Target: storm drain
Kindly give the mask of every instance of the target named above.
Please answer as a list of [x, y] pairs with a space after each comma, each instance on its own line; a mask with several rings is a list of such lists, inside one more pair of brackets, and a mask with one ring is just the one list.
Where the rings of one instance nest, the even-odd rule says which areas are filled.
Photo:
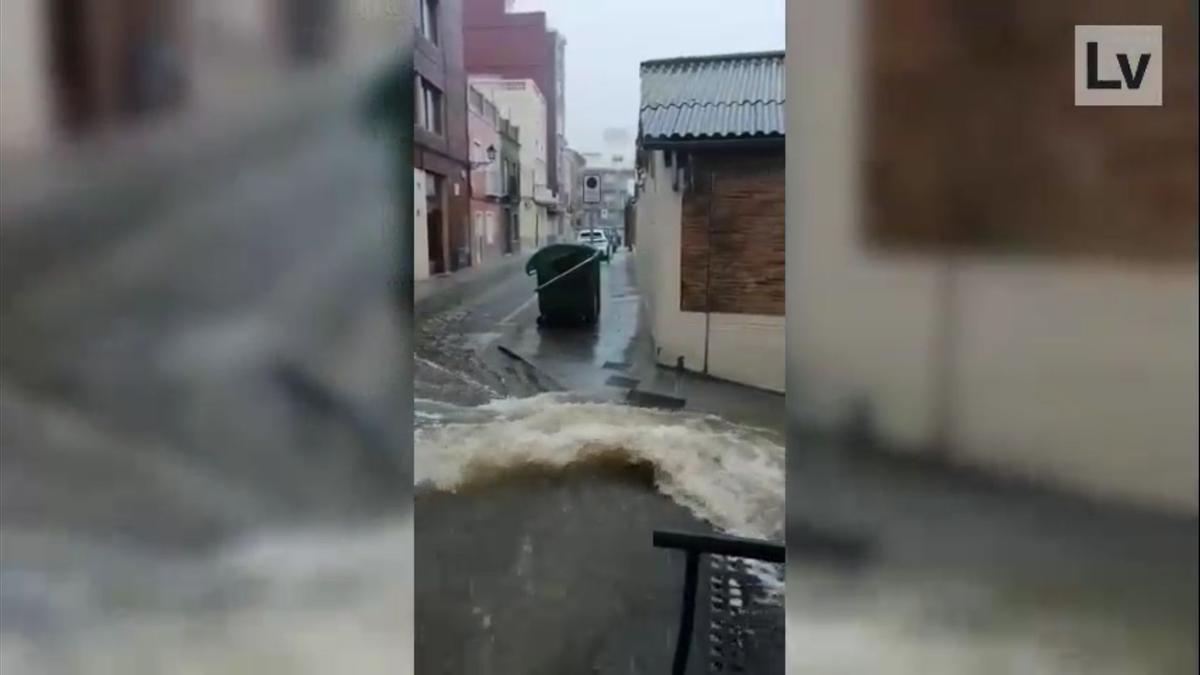
[[602, 368], [610, 370], [617, 370], [624, 371], [629, 369], [630, 365], [628, 362], [606, 361], [602, 366]]
[[749, 571], [745, 559], [713, 555], [709, 559], [708, 582], [702, 593], [704, 600], [697, 609], [697, 648], [705, 651], [703, 660], [707, 673], [754, 673], [764, 675], [784, 672], [784, 620], [782, 607], [766, 598], [770, 597], [760, 579]]
[[606, 385], [610, 386], [633, 389], [639, 384], [640, 380], [622, 375], [612, 375], [605, 381]]
[[644, 391], [632, 390], [626, 395], [626, 401], [631, 404], [636, 406], [672, 410], [682, 409], [686, 403], [686, 399], [678, 398]]

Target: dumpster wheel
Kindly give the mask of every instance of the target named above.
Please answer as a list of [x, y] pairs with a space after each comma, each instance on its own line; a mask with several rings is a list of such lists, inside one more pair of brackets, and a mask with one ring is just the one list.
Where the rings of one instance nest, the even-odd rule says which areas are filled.
[[590, 306], [585, 315], [585, 320], [588, 325], [596, 324], [598, 321], [600, 311], [599, 302], [599, 294], [598, 291], [593, 294], [591, 306]]

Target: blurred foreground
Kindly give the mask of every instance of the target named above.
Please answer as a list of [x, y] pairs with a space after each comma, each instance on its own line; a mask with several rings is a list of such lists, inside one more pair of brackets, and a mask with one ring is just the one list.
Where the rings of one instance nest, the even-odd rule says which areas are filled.
[[[968, 3], [851, 1], [789, 5], [789, 172], [804, 179], [791, 184], [788, 196], [788, 544], [788, 661], [796, 672], [980, 673], [1196, 673], [1197, 664], [1197, 213], [1197, 74], [1196, 3], [1185, 0]], [[1072, 100], [1074, 25], [1163, 25], [1162, 107], [1076, 107]], [[862, 533], [878, 542], [878, 561], [859, 575], [815, 569], [794, 557], [793, 527], [812, 521]]]
[[[408, 431], [395, 425], [396, 411], [412, 405], [397, 369], [404, 348], [393, 298], [396, 197], [392, 140], [364, 129], [361, 106], [364, 84], [399, 47], [397, 16], [371, 15], [361, 3], [285, 2], [294, 40], [261, 40], [272, 31], [267, 4], [244, 2], [125, 2], [93, 15], [93, 4], [4, 1], [4, 145], [0, 248], [0, 600], [0, 667], [5, 673], [328, 672], [336, 668], [389, 674], [411, 661], [411, 476], [399, 454]], [[132, 64], [104, 58], [104, 45], [127, 48]], [[71, 41], [84, 30], [101, 32], [118, 42]]]

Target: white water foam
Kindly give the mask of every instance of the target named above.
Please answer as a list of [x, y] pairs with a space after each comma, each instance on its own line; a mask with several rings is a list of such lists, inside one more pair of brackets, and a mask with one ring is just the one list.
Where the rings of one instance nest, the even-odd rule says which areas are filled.
[[[416, 430], [415, 475], [417, 482], [452, 491], [477, 478], [480, 467], [497, 472], [532, 465], [564, 468], [578, 462], [615, 453], [654, 466], [657, 490], [723, 532], [745, 537], [779, 539], [784, 527], [784, 447], [771, 432], [736, 425], [714, 416], [643, 409], [569, 394], [554, 393], [525, 398], [496, 400], [484, 405], [467, 408], [429, 401], [418, 401], [418, 418], [427, 422]], [[748, 569], [761, 580], [771, 601], [782, 602], [783, 586], [781, 565], [751, 564]]]
[[736, 425], [712, 416], [642, 409], [609, 402], [592, 402], [560, 394], [545, 394], [527, 398], [497, 400], [478, 407], [457, 409], [458, 417], [444, 403], [439, 411], [424, 411], [441, 416], [440, 424], [427, 425], [416, 431], [415, 473], [418, 484], [427, 483], [445, 491], [460, 488], [480, 465], [499, 470], [528, 464], [561, 467], [616, 451], [654, 466], [658, 490], [723, 531], [747, 537], [776, 538], [782, 533], [784, 513], [784, 448], [769, 432]]

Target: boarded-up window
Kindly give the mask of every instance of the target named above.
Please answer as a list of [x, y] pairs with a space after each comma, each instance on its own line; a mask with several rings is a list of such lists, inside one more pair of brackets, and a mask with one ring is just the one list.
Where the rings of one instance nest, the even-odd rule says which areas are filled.
[[765, 315], [783, 315], [785, 278], [784, 225], [785, 176], [782, 150], [696, 155], [682, 163], [691, 174], [690, 186], [683, 183], [681, 247], [681, 307], [683, 311]]
[[[1195, 0], [1009, 0], [1002, 2], [964, 2], [960, 0], [891, 0], [869, 4], [866, 208], [870, 241], [886, 248], [944, 249], [951, 246], [975, 252], [1097, 257], [1184, 262], [1195, 260], [1197, 213], [1197, 53]], [[1077, 23], [1163, 25], [1163, 107], [1075, 107], [1073, 97], [1074, 27]]]

